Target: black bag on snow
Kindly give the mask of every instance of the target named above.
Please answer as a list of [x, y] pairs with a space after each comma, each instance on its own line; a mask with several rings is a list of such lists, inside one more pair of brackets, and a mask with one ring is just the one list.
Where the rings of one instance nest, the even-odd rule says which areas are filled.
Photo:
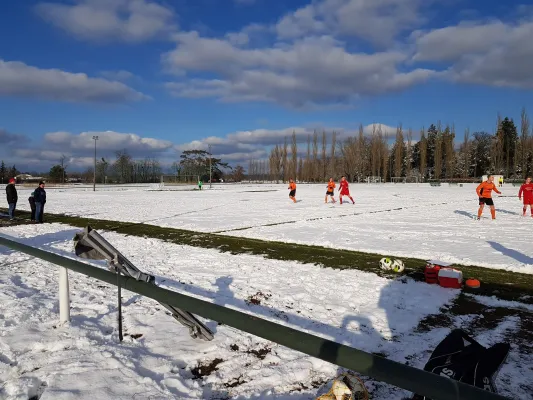
[[[432, 372], [479, 388], [493, 393], [497, 393], [496, 388], [493, 381], [499, 370], [506, 358], [510, 349], [510, 343], [498, 343], [487, 349], [469, 336], [461, 329], [454, 330], [436, 347], [424, 368], [425, 371]], [[414, 394], [411, 400], [431, 400], [430, 398], [416, 394]]]

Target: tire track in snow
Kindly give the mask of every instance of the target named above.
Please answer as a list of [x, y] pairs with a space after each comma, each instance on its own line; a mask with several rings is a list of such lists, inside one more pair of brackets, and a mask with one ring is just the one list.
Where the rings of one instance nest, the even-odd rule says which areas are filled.
[[358, 212], [347, 214], [341, 214], [332, 216], [320, 217], [309, 218], [301, 220], [297, 220], [278, 222], [274, 223], [262, 224], [246, 227], [240, 228], [236, 228], [212, 232], [214, 234], [220, 234], [230, 232], [247, 230], [255, 228], [264, 227], [275, 226], [294, 223], [303, 222], [307, 222], [352, 216], [367, 215], [373, 214], [390, 212], [410, 209], [424, 207], [429, 207], [442, 205], [455, 204], [461, 203], [464, 201], [478, 201], [474, 199], [469, 199], [467, 200], [452, 202], [445, 202], [428, 204], [422, 205], [391, 208], [382, 210], [378, 210], [363, 212]]

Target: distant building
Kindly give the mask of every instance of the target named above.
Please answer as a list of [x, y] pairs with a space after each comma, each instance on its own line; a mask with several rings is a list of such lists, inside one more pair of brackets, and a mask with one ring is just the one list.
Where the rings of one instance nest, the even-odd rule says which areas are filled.
[[20, 174], [15, 177], [18, 184], [19, 183], [38, 183], [45, 180], [43, 177], [35, 177], [29, 174]]

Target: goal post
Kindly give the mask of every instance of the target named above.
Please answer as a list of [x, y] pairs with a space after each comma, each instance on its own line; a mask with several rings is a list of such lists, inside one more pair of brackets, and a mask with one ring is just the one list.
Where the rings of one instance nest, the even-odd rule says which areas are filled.
[[381, 176], [368, 176], [365, 180], [367, 184], [378, 184], [382, 183], [382, 179]]
[[160, 182], [160, 188], [175, 186], [186, 185], [197, 185], [200, 179], [200, 175], [161, 175]]
[[406, 183], [406, 177], [391, 177], [391, 182], [394, 183]]

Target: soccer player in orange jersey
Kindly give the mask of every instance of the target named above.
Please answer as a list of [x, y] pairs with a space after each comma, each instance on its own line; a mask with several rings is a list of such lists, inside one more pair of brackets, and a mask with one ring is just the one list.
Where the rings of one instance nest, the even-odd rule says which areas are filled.
[[355, 204], [354, 200], [350, 194], [348, 181], [346, 180], [345, 176], [342, 176], [339, 186], [339, 190], [340, 194], [339, 193], [340, 204], [342, 204], [342, 200], [343, 196], [348, 196], [352, 202], [354, 204]]
[[289, 185], [288, 189], [290, 190], [289, 194], [289, 198], [295, 203], [296, 203], [296, 197], [295, 199], [296, 190], [296, 185], [292, 178], [289, 181]]
[[533, 218], [533, 184], [530, 177], [527, 177], [525, 183], [520, 186], [518, 196], [521, 200], [523, 195], [523, 216], [526, 216], [527, 207], [530, 206], [531, 215]]
[[327, 185], [327, 190], [325, 198], [325, 203], [329, 202], [328, 201], [328, 196], [330, 196], [332, 200], [333, 203], [335, 203], [334, 192], [336, 185], [332, 177], [330, 179]]
[[494, 183], [494, 178], [492, 175], [488, 175], [487, 181], [483, 182], [476, 188], [476, 192], [479, 198], [478, 220], [481, 217], [483, 210], [485, 204], [489, 206], [493, 221], [495, 218], [495, 209], [492, 197], [492, 190], [499, 194], [501, 194]]

